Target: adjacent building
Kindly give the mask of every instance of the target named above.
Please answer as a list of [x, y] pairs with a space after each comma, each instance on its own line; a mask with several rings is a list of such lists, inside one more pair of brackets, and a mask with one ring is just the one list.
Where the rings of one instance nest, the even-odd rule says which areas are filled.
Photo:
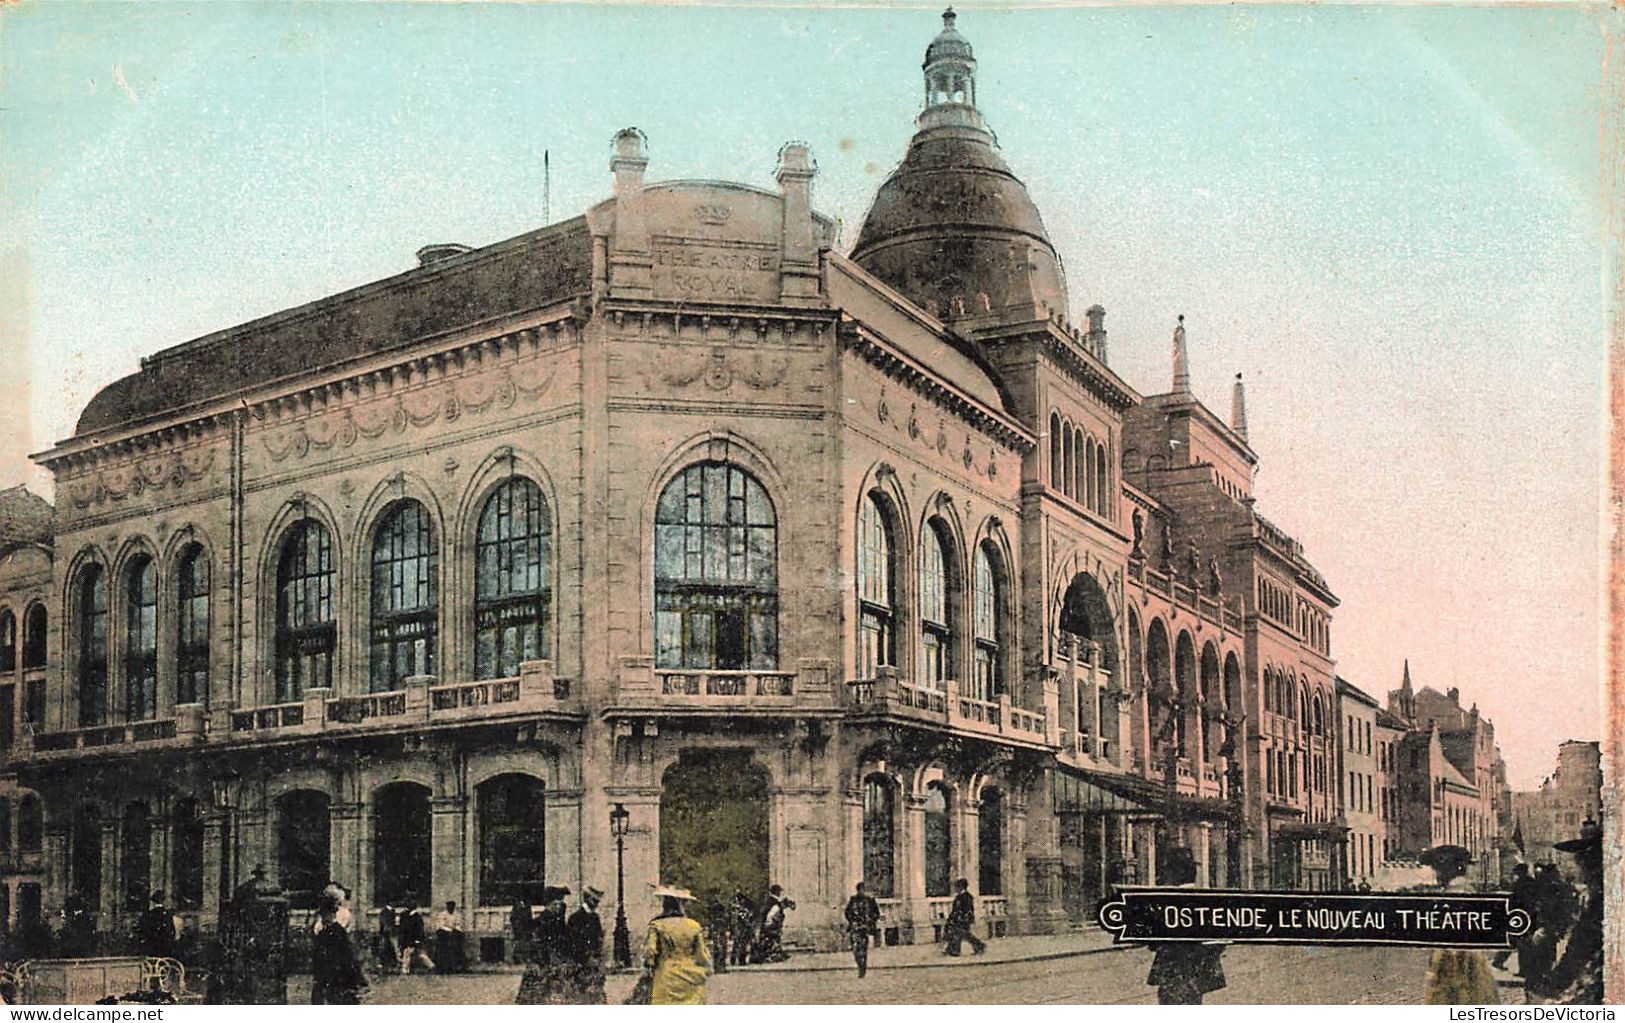
[[1385, 779], [1378, 744], [1380, 732], [1376, 719], [1382, 707], [1376, 699], [1346, 680], [1339, 677], [1336, 682], [1338, 698], [1338, 797], [1345, 825], [1349, 828], [1344, 877], [1352, 884], [1375, 884], [1386, 853], [1386, 823], [1381, 804]]
[[1536, 791], [1511, 793], [1510, 800], [1513, 828], [1511, 840], [1515, 852], [1527, 863], [1554, 863], [1566, 873], [1573, 873], [1573, 858], [1555, 854], [1554, 843], [1577, 837], [1586, 820], [1602, 820], [1600, 744], [1594, 741], [1567, 740], [1559, 746], [1554, 771]]

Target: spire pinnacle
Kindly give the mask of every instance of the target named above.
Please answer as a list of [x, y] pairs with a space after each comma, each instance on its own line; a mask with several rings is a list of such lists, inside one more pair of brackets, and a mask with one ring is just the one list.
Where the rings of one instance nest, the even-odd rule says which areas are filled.
[[1178, 322], [1173, 334], [1173, 370], [1172, 391], [1177, 394], [1189, 394], [1191, 390], [1190, 385], [1189, 360], [1183, 314], [1179, 314], [1177, 318]]
[[1233, 431], [1245, 441], [1248, 437], [1244, 388], [1242, 374], [1237, 372], [1233, 386], [1230, 425]]
[[1404, 662], [1402, 685], [1402, 690], [1408, 693], [1412, 690], [1412, 683], [1408, 663], [1408, 657]]

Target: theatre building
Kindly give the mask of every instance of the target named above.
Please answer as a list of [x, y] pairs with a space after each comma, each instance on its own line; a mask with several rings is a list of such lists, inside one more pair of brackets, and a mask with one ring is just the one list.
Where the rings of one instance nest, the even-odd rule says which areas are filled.
[[[161, 887], [200, 933], [257, 863], [303, 908], [329, 877], [354, 888], [359, 908], [459, 901], [485, 956], [504, 955], [509, 905], [541, 882], [615, 890], [611, 809], [625, 807], [627, 914], [636, 929], [653, 913], [648, 883], [684, 883], [707, 899], [781, 883], [796, 902], [789, 937], [833, 947], [852, 882], [868, 880], [892, 941], [931, 940], [945, 918], [954, 878], [967, 877], [991, 931], [1042, 931], [1087, 918], [1110, 884], [1153, 881], [1167, 847], [1189, 845], [1206, 884], [1251, 885], [1314, 868], [1301, 848], [1323, 837], [1336, 718], [1325, 616], [1333, 599], [1293, 542], [1254, 514], [1244, 419], [1220, 422], [1182, 386], [1148, 400], [1111, 370], [1102, 309], [1071, 325], [1066, 278], [1034, 204], [997, 149], [977, 107], [975, 57], [950, 15], [925, 55], [925, 104], [902, 162], [880, 188], [849, 256], [835, 251], [832, 221], [812, 209], [815, 162], [802, 144], [780, 150], [775, 187], [646, 180], [645, 139], [630, 128], [613, 139], [608, 198], [579, 217], [481, 248], [431, 244], [399, 275], [160, 351], [91, 399], [72, 436], [36, 457], [56, 479], [51, 535], [0, 560], [0, 623], [17, 622], [21, 655], [7, 673], [9, 818], [30, 823], [30, 858], [7, 860], [12, 907], [91, 914], [104, 934], [125, 934], [150, 890]], [[1178, 461], [1162, 455], [1170, 435], [1188, 440]]]

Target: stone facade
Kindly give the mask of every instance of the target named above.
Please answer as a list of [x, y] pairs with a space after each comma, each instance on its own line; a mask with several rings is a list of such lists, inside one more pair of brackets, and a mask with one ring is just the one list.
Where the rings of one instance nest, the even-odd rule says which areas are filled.
[[1516, 850], [1527, 863], [1555, 863], [1564, 873], [1574, 876], [1573, 857], [1557, 855], [1553, 847], [1558, 842], [1578, 837], [1585, 822], [1602, 820], [1600, 743], [1570, 740], [1559, 745], [1555, 769], [1536, 791], [1511, 793], [1511, 817], [1522, 847]]
[[1385, 855], [1387, 834], [1380, 804], [1384, 782], [1379, 760], [1377, 714], [1381, 706], [1376, 699], [1340, 677], [1336, 682], [1338, 697], [1338, 796], [1349, 831], [1346, 875], [1354, 883], [1374, 884]]

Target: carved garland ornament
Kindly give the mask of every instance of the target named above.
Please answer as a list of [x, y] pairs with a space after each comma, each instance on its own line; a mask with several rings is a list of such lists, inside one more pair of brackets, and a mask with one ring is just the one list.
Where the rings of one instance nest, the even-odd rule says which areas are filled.
[[110, 501], [121, 501], [149, 490], [172, 488], [177, 489], [203, 478], [210, 470], [214, 457], [214, 447], [209, 447], [194, 453], [179, 451], [157, 458], [127, 463], [99, 471], [89, 478], [76, 481], [69, 489], [70, 500], [76, 508], [83, 509]]

